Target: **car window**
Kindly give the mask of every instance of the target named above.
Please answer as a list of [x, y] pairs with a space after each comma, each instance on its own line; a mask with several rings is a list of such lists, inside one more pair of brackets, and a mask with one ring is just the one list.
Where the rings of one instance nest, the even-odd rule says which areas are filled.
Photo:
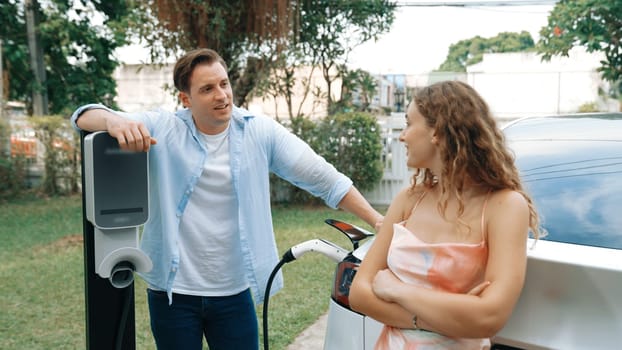
[[526, 189], [533, 198], [542, 221], [542, 225], [548, 232], [546, 240], [595, 246], [622, 249], [622, 180], [622, 141], [564, 140], [560, 141], [539, 139], [541, 140], [526, 140], [510, 142]]

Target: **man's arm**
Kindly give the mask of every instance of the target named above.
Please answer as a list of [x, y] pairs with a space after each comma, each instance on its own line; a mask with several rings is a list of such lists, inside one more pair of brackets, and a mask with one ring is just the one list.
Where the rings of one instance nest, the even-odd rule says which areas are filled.
[[123, 117], [104, 109], [89, 109], [81, 114], [76, 121], [76, 125], [81, 129], [88, 131], [106, 131], [118, 140], [120, 148], [135, 151], [148, 151], [150, 146], [156, 144], [156, 139], [151, 137], [149, 132], [145, 125], [141, 122], [131, 120]]
[[284, 179], [295, 185], [324, 200], [326, 204], [332, 208], [340, 208], [359, 217], [377, 231], [383, 220], [383, 216], [372, 207], [348, 178], [314, 151], [308, 144], [276, 122], [272, 120], [270, 122], [275, 136], [271, 139], [275, 140], [271, 170]]
[[383, 215], [376, 211], [362, 195], [355, 186], [351, 186], [350, 190], [346, 194], [340, 202], [338, 206], [342, 209], [357, 216], [366, 222], [377, 231], [378, 231], [383, 221]]

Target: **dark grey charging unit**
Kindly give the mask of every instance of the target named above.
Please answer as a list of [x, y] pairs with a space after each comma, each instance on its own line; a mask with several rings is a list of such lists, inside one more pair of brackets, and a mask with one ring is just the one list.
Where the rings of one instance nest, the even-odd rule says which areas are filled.
[[143, 225], [148, 220], [148, 192], [149, 188], [148, 175], [148, 160], [147, 153], [126, 151], [120, 149], [117, 141], [105, 132], [97, 132], [88, 135], [85, 139], [85, 159], [87, 186], [87, 211], [88, 219], [97, 227], [107, 229], [118, 229]]
[[117, 140], [105, 132], [86, 133], [81, 131], [82, 188], [85, 282], [86, 350], [108, 350], [112, 349], [135, 350], [134, 271], [149, 271], [152, 267], [152, 262], [139, 248], [139, 227], [147, 221], [149, 216], [148, 197], [149, 188], [148, 175], [148, 152], [128, 152], [120, 150]]
[[86, 214], [88, 220], [94, 225], [95, 271], [101, 277], [108, 278], [114, 287], [123, 288], [132, 283], [134, 271], [147, 272], [151, 270], [152, 263], [148, 256], [138, 248], [139, 242], [139, 227], [147, 221], [149, 212], [148, 205], [149, 182], [148, 177], [148, 154], [144, 152], [134, 152], [120, 149], [118, 141], [106, 132], [95, 132], [84, 137], [84, 155]]

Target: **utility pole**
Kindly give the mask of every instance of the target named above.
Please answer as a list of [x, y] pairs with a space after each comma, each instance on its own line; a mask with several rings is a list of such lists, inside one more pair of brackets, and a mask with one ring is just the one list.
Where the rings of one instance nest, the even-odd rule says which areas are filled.
[[6, 128], [6, 130], [1, 130], [6, 126], [10, 126], [8, 119], [5, 122], [4, 101], [4, 82], [3, 63], [2, 38], [0, 38], [0, 156], [5, 157], [10, 155], [11, 148], [10, 137], [10, 127]]
[[37, 0], [25, 0], [25, 9], [27, 29], [27, 35], [30, 54], [31, 69], [34, 75], [33, 100], [33, 114], [41, 116], [48, 114], [48, 102], [46, 82], [46, 74], [43, 62], [43, 54], [41, 46], [36, 33], [38, 23], [36, 15], [36, 10], [39, 6]]
[[0, 119], [4, 118], [4, 82], [3, 63], [2, 38], [0, 38]]
[[395, 6], [402, 7], [484, 7], [488, 6], [492, 7], [513, 6], [527, 6], [550, 5], [554, 5], [560, 0], [514, 0], [494, 1], [496, 0], [474, 1], [469, 1], [397, 1]]

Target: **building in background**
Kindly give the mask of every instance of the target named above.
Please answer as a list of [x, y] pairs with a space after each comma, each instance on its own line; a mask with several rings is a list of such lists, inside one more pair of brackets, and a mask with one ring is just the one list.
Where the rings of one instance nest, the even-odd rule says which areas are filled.
[[[310, 67], [302, 67], [296, 73], [292, 99], [292, 111], [295, 116], [300, 113], [313, 119], [321, 118], [327, 115], [327, 84], [323, 76], [321, 69]], [[279, 120], [289, 119], [289, 115], [288, 106], [285, 97], [281, 96], [266, 95], [252, 98], [248, 104], [248, 109], [252, 112], [266, 115]], [[331, 84], [331, 92], [333, 100], [339, 100], [341, 93], [341, 80], [338, 79]], [[337, 74], [334, 70], [332, 74]]]
[[[485, 54], [481, 63], [467, 67], [467, 72], [434, 72], [418, 75], [392, 74], [376, 76], [377, 90], [371, 101], [370, 109], [376, 114], [383, 133], [384, 150], [382, 156], [385, 167], [383, 179], [375, 189], [364, 194], [372, 204], [387, 205], [399, 190], [409, 184], [412, 172], [405, 165], [405, 150], [398, 138], [404, 126], [404, 112], [413, 94], [420, 88], [439, 81], [450, 80], [460, 80], [473, 86], [489, 104], [492, 112], [499, 120], [501, 125], [515, 118], [578, 112], [583, 105], [591, 104], [601, 111], [619, 111], [619, 101], [606, 98], [602, 92], [610, 88], [608, 83], [602, 80], [597, 70], [603, 57], [597, 53], [588, 53], [579, 48], [570, 51], [569, 57], [553, 57], [550, 62], [542, 62], [537, 53], [509, 53]], [[118, 86], [117, 102], [121, 109], [129, 112], [159, 108], [174, 110], [179, 107], [176, 96], [171, 89], [165, 88], [172, 86], [172, 65], [160, 67], [152, 66], [126, 65], [118, 68], [115, 74]], [[304, 98], [304, 85], [296, 84], [292, 106], [308, 117], [319, 118], [326, 115], [325, 95], [326, 84], [319, 70], [306, 69], [299, 70], [297, 80], [310, 79], [310, 93]], [[249, 110], [275, 118], [286, 119], [289, 115], [285, 101], [282, 97], [267, 96], [262, 98], [253, 98], [249, 103]], [[342, 82], [338, 81], [332, 85], [333, 97], [338, 100]]]
[[173, 111], [179, 107], [177, 99], [177, 92], [174, 88], [173, 79], [173, 64], [159, 65], [145, 65], [132, 63], [120, 65], [114, 72], [114, 76], [117, 86], [117, 94], [115, 101], [121, 110], [128, 112], [162, 109]]
[[576, 47], [570, 51], [568, 57], [555, 56], [548, 62], [543, 62], [536, 52], [484, 54], [482, 62], [467, 67], [467, 82], [477, 90], [486, 100], [497, 117], [501, 119], [513, 119], [526, 116], [577, 113], [583, 105], [591, 104], [601, 111], [619, 111], [619, 102], [606, 97], [602, 92], [610, 89], [609, 83], [603, 80], [597, 70], [605, 58], [603, 53], [587, 53], [583, 47]]
[[[553, 57], [550, 62], [542, 62], [540, 56], [534, 53], [511, 53], [485, 54], [481, 63], [467, 67], [467, 73], [437, 72], [421, 75], [406, 76], [407, 100], [419, 89], [438, 81], [455, 80], [463, 81], [474, 87], [488, 103], [494, 116], [498, 119], [500, 126], [516, 118], [536, 116], [576, 113], [585, 105], [593, 105], [598, 111], [618, 111], [620, 107], [619, 101], [607, 98], [602, 92], [610, 88], [608, 83], [602, 79], [597, 71], [603, 54], [588, 53], [581, 49], [577, 48], [570, 52], [569, 57]], [[404, 146], [400, 143], [398, 137], [405, 125], [402, 112], [377, 118], [382, 129], [384, 147], [382, 157], [385, 167], [383, 177], [377, 187], [363, 194], [373, 205], [388, 205], [399, 190], [410, 184], [412, 173], [406, 166]]]
[[[554, 56], [550, 62], [543, 62], [535, 52], [485, 54], [481, 63], [467, 67], [467, 72], [434, 72], [418, 75], [392, 74], [376, 76], [377, 90], [371, 101], [370, 109], [379, 115], [388, 115], [391, 111], [404, 112], [415, 90], [441, 80], [459, 80], [470, 83], [488, 102], [495, 116], [504, 121], [526, 116], [547, 115], [578, 112], [582, 105], [592, 104], [600, 111], [619, 111], [619, 102], [605, 97], [602, 92], [609, 90], [609, 84], [601, 79], [597, 70], [603, 57], [603, 53], [587, 53], [582, 47], [571, 50], [568, 57]], [[162, 66], [130, 64], [120, 66], [114, 73], [117, 84], [117, 104], [125, 111], [151, 110], [159, 108], [173, 110], [179, 107], [172, 80], [172, 64]], [[326, 116], [326, 83], [319, 69], [307, 68], [298, 70], [292, 103], [294, 114], [299, 109], [302, 114], [315, 118]], [[249, 110], [280, 119], [287, 119], [289, 115], [284, 97], [264, 96], [252, 98], [248, 105]], [[337, 79], [332, 86], [333, 100], [340, 99], [341, 82]], [[307, 91], [302, 81], [309, 81], [309, 87]]]

